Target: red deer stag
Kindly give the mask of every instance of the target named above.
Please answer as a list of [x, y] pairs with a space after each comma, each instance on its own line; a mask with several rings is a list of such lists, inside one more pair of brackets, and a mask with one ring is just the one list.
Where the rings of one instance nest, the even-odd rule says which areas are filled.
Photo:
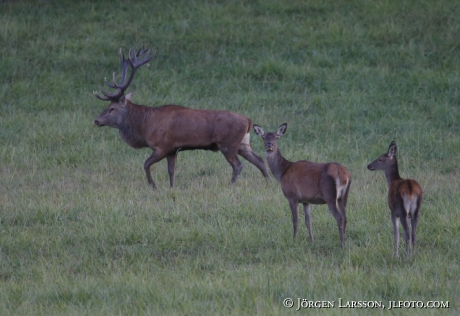
[[399, 231], [399, 220], [404, 230], [405, 245], [405, 249], [407, 256], [409, 253], [409, 248], [410, 236], [408, 224], [408, 219], [411, 219], [412, 233], [412, 245], [414, 252], [416, 245], [416, 232], [422, 201], [422, 189], [418, 183], [412, 179], [403, 179], [400, 177], [396, 155], [397, 148], [396, 144], [393, 140], [388, 148], [388, 152], [382, 155], [366, 167], [371, 171], [378, 170], [384, 170], [386, 179], [389, 187], [388, 198], [388, 205], [391, 212], [391, 216], [394, 228], [394, 257], [398, 257]]
[[[113, 94], [100, 90], [104, 96], [100, 96], [97, 92], [92, 92], [96, 97], [104, 101], [110, 101], [109, 105], [93, 123], [98, 126], [109, 126], [118, 129], [120, 135], [124, 141], [134, 148], [150, 147], [153, 151], [152, 155], [145, 161], [144, 166], [148, 182], [155, 189], [155, 184], [152, 178], [150, 170], [151, 165], [166, 157], [170, 182], [170, 187], [174, 186], [174, 173], [177, 154], [179, 150], [189, 150], [200, 149], [216, 151], [220, 150], [233, 169], [231, 183], [235, 182], [243, 167], [238, 155], [243, 157], [258, 168], [266, 178], [270, 178], [262, 158], [255, 154], [249, 142], [252, 121], [245, 116], [227, 111], [192, 109], [176, 105], [165, 105], [157, 107], [151, 107], [131, 103], [132, 92], [125, 95], [125, 91], [130, 84], [137, 69], [151, 60], [155, 56], [156, 50], [150, 56], [150, 49], [141, 48], [137, 53], [130, 50], [127, 59], [120, 48], [120, 60], [122, 67], [122, 76], [121, 83], [117, 83], [113, 73], [113, 83], [105, 82], [110, 88], [117, 89]], [[128, 68], [132, 69], [127, 77]]]
[[285, 133], [288, 125], [285, 123], [279, 126], [277, 132], [273, 132], [265, 133], [263, 129], [259, 126], [254, 124], [254, 130], [256, 134], [262, 137], [266, 152], [266, 156], [269, 167], [274, 177], [280, 182], [282, 191], [289, 202], [292, 214], [294, 234], [294, 240], [297, 234], [298, 218], [298, 204], [302, 203], [304, 207], [305, 218], [305, 222], [309, 232], [310, 241], [313, 241], [310, 217], [310, 204], [327, 204], [338, 225], [341, 244], [343, 248], [347, 222], [346, 215], [346, 206], [349, 190], [351, 183], [351, 175], [345, 167], [335, 162], [327, 163], [315, 163], [303, 160], [295, 162], [289, 161], [282, 156], [278, 147], [278, 138]]

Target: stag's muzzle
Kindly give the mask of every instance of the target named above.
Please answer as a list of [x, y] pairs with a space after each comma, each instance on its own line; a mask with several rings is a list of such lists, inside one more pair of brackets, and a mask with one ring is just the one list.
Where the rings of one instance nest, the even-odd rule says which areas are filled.
[[96, 119], [94, 122], [94, 124], [100, 127], [104, 126], [104, 124], [100, 122], [100, 121]]

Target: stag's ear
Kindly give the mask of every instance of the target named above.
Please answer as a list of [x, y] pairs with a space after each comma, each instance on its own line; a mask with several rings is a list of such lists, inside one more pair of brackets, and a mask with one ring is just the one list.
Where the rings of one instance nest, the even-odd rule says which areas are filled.
[[286, 132], [287, 127], [287, 123], [283, 123], [283, 124], [279, 126], [277, 131], [276, 133], [278, 137], [282, 135]]
[[263, 131], [262, 127], [259, 126], [255, 124], [253, 126], [254, 131], [256, 134], [257, 135], [263, 137], [265, 134], [264, 129]]
[[388, 149], [388, 156], [390, 156], [390, 157], [395, 155], [397, 151], [397, 147], [395, 142], [393, 141], [392, 141]]
[[121, 103], [122, 107], [125, 107], [127, 105], [127, 101], [130, 101], [132, 97], [133, 93], [134, 92], [130, 92], [130, 93], [121, 97], [119, 103]]

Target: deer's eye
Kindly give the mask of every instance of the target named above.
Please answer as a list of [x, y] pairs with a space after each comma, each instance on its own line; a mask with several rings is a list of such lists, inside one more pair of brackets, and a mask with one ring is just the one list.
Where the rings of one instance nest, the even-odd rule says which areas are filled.
[[116, 109], [114, 108], [110, 108], [109, 111], [109, 113], [111, 113]]
[[380, 162], [384, 160], [380, 158], [379, 160]]

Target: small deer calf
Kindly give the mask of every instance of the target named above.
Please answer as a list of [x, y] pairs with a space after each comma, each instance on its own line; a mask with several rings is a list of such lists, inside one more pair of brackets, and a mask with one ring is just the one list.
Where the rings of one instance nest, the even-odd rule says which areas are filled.
[[254, 124], [253, 128], [256, 134], [262, 137], [266, 152], [266, 156], [269, 167], [275, 178], [280, 182], [282, 191], [289, 202], [292, 214], [294, 234], [294, 240], [297, 234], [298, 218], [298, 204], [302, 203], [304, 207], [305, 218], [305, 222], [309, 232], [310, 241], [313, 241], [310, 217], [310, 204], [327, 204], [338, 225], [341, 244], [343, 248], [347, 221], [346, 216], [346, 205], [351, 182], [351, 175], [345, 167], [335, 162], [327, 163], [315, 163], [302, 160], [302, 161], [293, 162], [289, 161], [282, 156], [280, 152], [277, 144], [279, 137], [285, 133], [287, 128], [287, 123], [281, 124], [276, 132], [265, 133], [263, 129], [259, 126]]
[[386, 179], [389, 187], [388, 198], [388, 205], [391, 211], [391, 216], [394, 228], [394, 257], [398, 257], [399, 231], [399, 220], [404, 230], [405, 246], [405, 250], [407, 255], [409, 254], [409, 247], [410, 237], [408, 223], [408, 219], [411, 219], [412, 233], [412, 247], [415, 252], [416, 244], [416, 232], [422, 201], [422, 189], [418, 183], [412, 179], [402, 179], [399, 174], [398, 165], [396, 157], [397, 146], [393, 140], [388, 148], [388, 152], [382, 155], [366, 167], [371, 171], [378, 170], [384, 170]]

